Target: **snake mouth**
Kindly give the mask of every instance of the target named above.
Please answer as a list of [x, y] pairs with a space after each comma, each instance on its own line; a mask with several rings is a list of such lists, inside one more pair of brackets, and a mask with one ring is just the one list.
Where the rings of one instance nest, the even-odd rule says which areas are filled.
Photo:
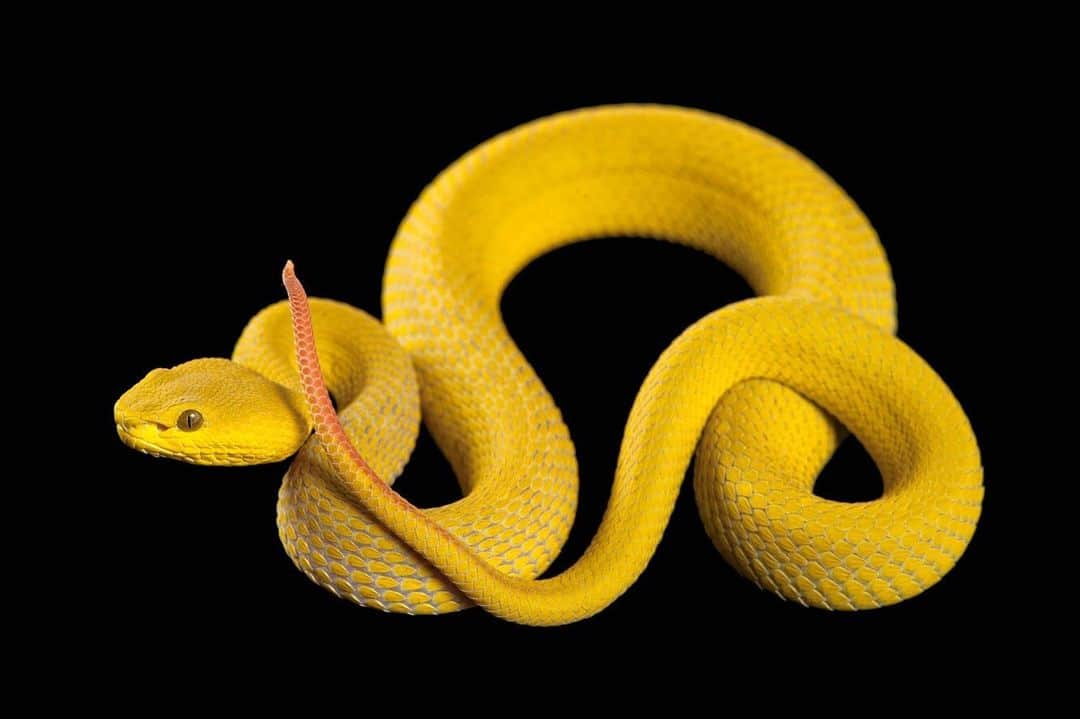
[[160, 446], [146, 440], [136, 435], [127, 429], [122, 424], [117, 423], [116, 428], [122, 442], [128, 446], [149, 455], [161, 458], [178, 459], [185, 459], [185, 457], [173, 451]]
[[122, 442], [129, 447], [151, 456], [179, 461], [190, 464], [202, 466], [236, 466], [257, 464], [272, 461], [278, 461], [284, 457], [259, 458], [248, 454], [209, 450], [198, 453], [188, 454], [164, 447], [141, 437], [120, 423], [116, 423], [117, 432]]

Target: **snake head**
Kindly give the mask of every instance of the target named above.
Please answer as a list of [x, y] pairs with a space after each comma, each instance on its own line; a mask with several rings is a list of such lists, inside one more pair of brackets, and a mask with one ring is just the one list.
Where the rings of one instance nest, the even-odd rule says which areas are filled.
[[121, 440], [128, 446], [152, 455], [203, 465], [247, 465], [281, 461], [295, 453], [311, 433], [312, 423], [301, 395], [237, 363], [223, 359], [196, 359], [169, 369], [155, 369], [120, 397], [114, 408], [115, 423]]

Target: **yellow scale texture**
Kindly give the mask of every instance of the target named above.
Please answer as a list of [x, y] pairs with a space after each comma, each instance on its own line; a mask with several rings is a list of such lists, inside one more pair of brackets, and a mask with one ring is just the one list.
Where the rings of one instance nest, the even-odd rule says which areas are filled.
[[[976, 441], [960, 405], [934, 371], [895, 337], [895, 310], [889, 266], [872, 227], [846, 194], [811, 162], [780, 142], [740, 123], [698, 111], [654, 106], [619, 106], [576, 111], [536, 121], [486, 142], [443, 171], [412, 207], [392, 244], [383, 291], [385, 327], [358, 310], [327, 300], [310, 301], [318, 355], [348, 440], [387, 483], [400, 474], [416, 441], [421, 413], [466, 493], [460, 502], [419, 511], [363, 476], [331, 435], [331, 422], [314, 410], [316, 435], [301, 448], [278, 497], [278, 528], [290, 558], [316, 583], [360, 604], [396, 612], [443, 613], [478, 604], [508, 620], [551, 625], [582, 619], [606, 607], [640, 576], [657, 547], [696, 447], [695, 490], [704, 526], [725, 558], [760, 587], [815, 608], [858, 609], [888, 605], [921, 592], [949, 571], [972, 537], [982, 504], [982, 471]], [[730, 305], [692, 325], [663, 353], [642, 385], [627, 423], [609, 505], [593, 543], [575, 565], [556, 577], [536, 580], [558, 554], [574, 520], [578, 477], [573, 444], [555, 402], [510, 338], [499, 315], [500, 294], [516, 272], [538, 255], [583, 238], [647, 235], [699, 248], [737, 269], [762, 298]], [[819, 404], [858, 436], [883, 472], [884, 496], [872, 502], [843, 504], [812, 495], [813, 482], [844, 432]], [[233, 360], [296, 392], [301, 392], [287, 302], [257, 314], [241, 336]], [[716, 568], [687, 565], [684, 585], [670, 587], [669, 605], [704, 610], [693, 591], [694, 574]]]

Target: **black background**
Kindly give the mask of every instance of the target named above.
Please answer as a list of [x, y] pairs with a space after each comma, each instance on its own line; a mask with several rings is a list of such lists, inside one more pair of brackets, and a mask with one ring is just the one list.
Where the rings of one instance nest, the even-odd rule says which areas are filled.
[[[96, 618], [100, 630], [137, 656], [210, 649], [219, 658], [299, 648], [317, 657], [378, 647], [390, 659], [425, 641], [460, 653], [502, 647], [583, 653], [603, 644], [629, 648], [654, 641], [671, 652], [685, 640], [704, 645], [706, 653], [756, 653], [781, 661], [786, 646], [869, 659], [907, 648], [949, 651], [958, 662], [973, 658], [986, 635], [986, 617], [1007, 601], [994, 579], [1009, 553], [1002, 517], [1003, 427], [995, 411], [992, 358], [1000, 288], [991, 276], [992, 230], [984, 225], [989, 197], [972, 189], [986, 182], [984, 112], [1003, 101], [957, 66], [879, 76], [871, 83], [795, 66], [764, 80], [664, 75], [617, 77], [604, 71], [558, 76], [528, 75], [511, 90], [497, 77], [479, 72], [408, 83], [286, 65], [268, 69], [240, 62], [214, 66], [121, 64], [86, 79], [92, 89], [71, 107], [87, 120], [71, 141], [80, 158], [73, 180], [95, 189], [84, 218], [98, 236], [86, 258], [96, 264], [100, 295], [113, 309], [97, 353], [95, 421], [89, 431], [109, 481], [98, 493], [100, 529], [90, 547], [94, 593], [109, 610]], [[687, 482], [659, 550], [639, 582], [602, 614], [572, 626], [543, 630], [513, 626], [476, 610], [429, 619], [383, 614], [336, 599], [294, 569], [278, 542], [274, 520], [275, 493], [286, 465], [233, 469], [201, 468], [146, 457], [120, 445], [111, 422], [112, 401], [150, 369], [204, 356], [227, 356], [248, 317], [284, 295], [278, 278], [285, 259], [294, 259], [310, 293], [345, 301], [378, 315], [383, 263], [397, 224], [424, 185], [462, 153], [499, 131], [558, 110], [630, 100], [699, 107], [734, 117], [775, 135], [809, 156], [845, 188], [875, 224], [893, 266], [902, 336], [944, 377], [969, 414], [983, 450], [988, 490], [981, 523], [968, 552], [939, 586], [896, 607], [852, 614], [805, 609], [758, 590], [726, 565], [702, 530]], [[558, 402], [575, 440], [583, 480], [579, 516], [558, 568], [567, 567], [589, 542], [606, 503], [622, 428], [641, 380], [662, 349], [686, 326], [712, 309], [750, 294], [744, 282], [726, 267], [690, 250], [641, 239], [580, 244], [537, 260], [512, 283], [502, 303], [509, 330]], [[458, 490], [446, 464], [426, 434], [397, 487], [421, 507], [450, 501]], [[858, 496], [877, 481], [872, 464], [851, 439], [822, 479], [838, 495]]]

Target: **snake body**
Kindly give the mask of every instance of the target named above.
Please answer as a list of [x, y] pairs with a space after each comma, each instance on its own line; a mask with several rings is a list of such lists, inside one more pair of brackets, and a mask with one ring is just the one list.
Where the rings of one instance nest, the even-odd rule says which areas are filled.
[[[358, 310], [329, 300], [308, 300], [290, 268], [285, 273], [290, 299], [259, 312], [241, 335], [232, 360], [303, 400], [315, 433], [298, 452], [279, 493], [278, 529], [287, 553], [308, 577], [338, 595], [383, 610], [420, 614], [447, 613], [476, 604], [511, 621], [541, 625], [575, 622], [605, 608], [636, 580], [656, 550], [695, 449], [694, 487], [704, 526], [724, 558], [760, 586], [804, 605], [835, 609], [877, 608], [913, 596], [936, 582], [954, 565], [972, 537], [982, 504], [982, 472], [977, 443], [962, 408], [933, 370], [896, 338], [892, 279], [882, 247], [865, 217], [837, 185], [799, 153], [749, 126], [704, 112], [660, 106], [615, 106], [570, 112], [533, 122], [481, 144], [443, 172], [414, 203], [393, 241], [384, 279], [384, 326]], [[517, 272], [534, 257], [574, 241], [605, 236], [648, 236], [696, 247], [735, 268], [761, 297], [722, 308], [691, 326], [661, 355], [640, 389], [626, 426], [610, 500], [598, 532], [579, 562], [557, 576], [538, 580], [565, 542], [575, 514], [578, 476], [573, 444], [555, 403], [506, 331], [499, 312], [500, 293]], [[420, 510], [388, 486], [402, 471], [417, 437], [422, 407], [424, 420], [460, 482], [465, 496], [448, 506]], [[813, 495], [813, 482], [843, 436], [842, 423], [859, 437], [883, 473], [884, 496], [869, 503], [839, 503]], [[672, 606], [697, 607], [693, 575], [710, 568], [693, 566], [665, 600]], [[324, 390], [323, 379], [343, 411], [336, 415]]]

